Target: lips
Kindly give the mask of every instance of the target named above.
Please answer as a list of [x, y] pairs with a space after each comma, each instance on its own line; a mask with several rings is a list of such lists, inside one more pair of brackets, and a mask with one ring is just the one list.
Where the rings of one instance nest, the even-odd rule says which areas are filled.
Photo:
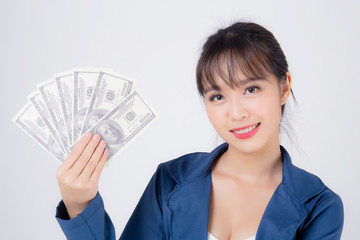
[[232, 132], [234, 136], [240, 139], [246, 139], [251, 137], [256, 134], [258, 130], [261, 123], [260, 122], [256, 124], [243, 127], [230, 130], [230, 132]]

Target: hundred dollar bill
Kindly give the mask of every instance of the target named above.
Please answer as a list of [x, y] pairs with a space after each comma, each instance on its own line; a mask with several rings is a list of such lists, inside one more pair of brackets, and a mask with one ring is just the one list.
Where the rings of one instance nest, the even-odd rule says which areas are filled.
[[[109, 112], [89, 130], [93, 134], [98, 133], [102, 139], [106, 141], [106, 147], [109, 151], [108, 162], [118, 153], [131, 141], [150, 124], [153, 120], [157, 118], [157, 115], [137, 90], [128, 95], [125, 99]], [[70, 148], [73, 149], [76, 144], [75, 144]]]
[[99, 70], [95, 68], [88, 68], [84, 69], [73, 69], [74, 78], [73, 79], [74, 83], [73, 108], [73, 142], [77, 141], [81, 133], [81, 129], [83, 125], [87, 109], [90, 103], [94, 87], [95, 87], [98, 76]]
[[42, 147], [51, 155], [61, 163], [66, 158], [60, 147], [51, 134], [42, 120], [34, 106], [28, 101], [23, 108], [16, 114], [12, 120], [18, 126]]
[[73, 125], [72, 121], [73, 113], [72, 115], [73, 109], [73, 105], [74, 85], [74, 81], [73, 72], [71, 71], [69, 72], [59, 73], [54, 75], [54, 77], [59, 95], [60, 104], [62, 111], [63, 116], [67, 132], [68, 142], [69, 146], [72, 144], [73, 140]]
[[64, 154], [67, 154], [67, 151], [63, 145], [60, 139], [60, 137], [53, 124], [48, 111], [45, 105], [45, 103], [39, 90], [37, 90], [27, 96], [28, 99], [37, 111], [42, 121], [48, 129], [53, 138], [58, 144], [61, 148]]
[[125, 98], [131, 91], [134, 81], [126, 77], [113, 73], [111, 73], [100, 70], [99, 72], [97, 81], [89, 104], [84, 122], [82, 128], [81, 135], [82, 135], [102, 118], [106, 114]]
[[60, 139], [64, 147], [68, 150], [69, 146], [70, 146], [64, 117], [60, 106], [60, 102], [59, 98], [60, 98], [55, 79], [52, 78], [37, 85], [38, 89], [40, 92], [44, 100], [47, 109], [55, 127], [60, 137]]

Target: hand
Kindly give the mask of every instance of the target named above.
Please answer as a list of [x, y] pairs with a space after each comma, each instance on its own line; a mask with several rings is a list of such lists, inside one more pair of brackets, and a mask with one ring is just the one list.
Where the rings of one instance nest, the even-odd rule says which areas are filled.
[[56, 173], [59, 186], [63, 201], [67, 209], [70, 219], [75, 217], [84, 210], [91, 201], [96, 196], [98, 189], [98, 181], [108, 156], [108, 149], [104, 150], [105, 146], [105, 140], [100, 140], [100, 136], [96, 134], [92, 136], [91, 132], [87, 132], [80, 140], [72, 151], [58, 169]]

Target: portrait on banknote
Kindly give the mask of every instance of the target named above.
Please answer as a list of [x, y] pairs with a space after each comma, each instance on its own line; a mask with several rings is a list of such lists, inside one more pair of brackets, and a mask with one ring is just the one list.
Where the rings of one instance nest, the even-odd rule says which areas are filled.
[[124, 135], [124, 133], [120, 125], [116, 121], [109, 119], [101, 121], [93, 128], [93, 134], [98, 133], [106, 143], [106, 147], [108, 148], [109, 152], [109, 158], [113, 156], [116, 152], [120, 150], [123, 145]]

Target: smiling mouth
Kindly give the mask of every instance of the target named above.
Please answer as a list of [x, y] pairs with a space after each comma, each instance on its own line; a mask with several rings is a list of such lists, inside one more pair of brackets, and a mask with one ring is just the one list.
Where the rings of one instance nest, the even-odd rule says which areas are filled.
[[230, 132], [233, 132], [237, 134], [244, 134], [250, 132], [259, 126], [261, 124], [260, 122], [258, 123], [253, 125], [245, 128], [241, 128], [235, 129], [230, 130]]

